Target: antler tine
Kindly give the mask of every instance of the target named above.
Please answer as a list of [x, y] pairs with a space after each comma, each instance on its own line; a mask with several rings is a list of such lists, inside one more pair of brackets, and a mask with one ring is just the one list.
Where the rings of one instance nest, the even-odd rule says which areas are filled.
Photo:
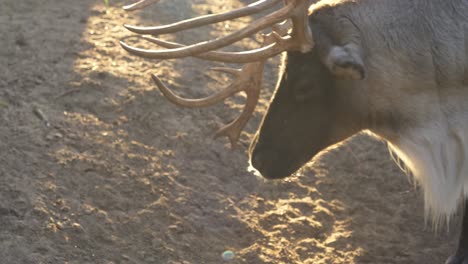
[[[169, 88], [154, 74], [151, 74], [152, 78], [156, 85], [167, 99], [171, 102], [179, 106], [191, 108], [198, 108], [210, 106], [214, 105], [220, 102], [234, 94], [242, 90], [242, 81], [240, 78], [236, 79], [233, 83], [226, 88], [217, 93], [205, 98], [197, 99], [189, 99], [183, 98], [177, 95]], [[239, 70], [235, 74], [240, 77]], [[233, 74], [235, 69], [234, 69], [231, 69]]]
[[158, 35], [172, 33], [216, 23], [228, 20], [230, 20], [258, 13], [275, 5], [283, 0], [260, 0], [249, 5], [245, 7], [222, 13], [202, 16], [181, 21], [171, 24], [159, 26], [151, 27], [141, 27], [129, 25], [124, 25], [127, 29], [133, 32], [141, 34], [145, 34]]
[[[224, 100], [237, 92], [244, 91], [247, 93], [247, 102], [241, 115], [229, 124], [223, 127], [216, 133], [215, 137], [227, 136], [231, 144], [231, 148], [235, 148], [237, 142], [241, 132], [242, 131], [254, 110], [258, 101], [262, 78], [263, 66], [258, 67], [258, 63], [249, 63], [251, 64], [246, 64], [242, 70], [226, 68], [214, 68], [214, 70], [221, 71], [236, 75], [238, 78], [230, 85], [225, 89], [211, 96], [200, 99], [188, 99], [178, 96], [174, 93], [154, 74], [151, 75], [154, 82], [167, 99], [178, 106], [193, 108], [197, 108], [211, 106]], [[254, 76], [252, 78], [248, 76]]]
[[282, 8], [258, 20], [241, 30], [217, 39], [198, 43], [186, 46], [181, 44], [164, 41], [156, 38], [144, 37], [145, 39], [163, 46], [171, 48], [164, 50], [150, 50], [137, 48], [129, 45], [122, 41], [120, 43], [123, 48], [134, 55], [154, 59], [172, 59], [190, 56], [197, 56], [203, 53], [208, 53], [220, 48], [227, 46], [256, 32], [290, 17], [293, 23], [292, 37], [285, 37], [282, 42], [279, 38], [277, 42], [272, 44], [255, 50], [235, 53], [214, 53], [207, 55], [206, 59], [231, 63], [244, 63], [268, 58], [276, 55], [286, 50], [298, 49], [304, 52], [310, 50], [313, 46], [313, 41], [311, 32], [308, 26], [307, 17], [308, 0], [285, 0], [286, 5]]
[[241, 90], [245, 92], [247, 97], [242, 113], [235, 120], [228, 124], [224, 126], [216, 132], [215, 137], [216, 138], [224, 136], [228, 138], [230, 142], [232, 150], [235, 148], [241, 133], [243, 129], [252, 115], [255, 109], [259, 99], [260, 95], [260, 91], [262, 87], [262, 81], [264, 64], [265, 60], [261, 62], [257, 62], [244, 65], [242, 72], [243, 81], [241, 84], [243, 85]]
[[123, 9], [127, 11], [131, 11], [143, 8], [154, 3], [156, 3], [160, 1], [161, 0], [142, 0], [135, 2], [135, 3], [124, 6]]
[[238, 77], [231, 85], [219, 92], [206, 98], [198, 99], [189, 99], [183, 98], [177, 95], [160, 80], [156, 75], [152, 74], [152, 79], [160, 90], [169, 101], [179, 106], [191, 108], [197, 108], [211, 106], [224, 100], [237, 92], [244, 91], [247, 95], [247, 101], [244, 107], [242, 114], [232, 122], [218, 130], [215, 137], [225, 136], [229, 139], [232, 148], [234, 148], [242, 130], [245, 126], [256, 107], [258, 101], [261, 88], [264, 62], [248, 63], [241, 70], [225, 68], [217, 68], [216, 70], [234, 74]]
[[[287, 36], [267, 46], [252, 50], [240, 52], [233, 52], [211, 51], [193, 56], [206, 60], [230, 63], [247, 63], [267, 59], [280, 53], [296, 44], [287, 40], [292, 37]], [[148, 36], [141, 37], [146, 40], [166, 48], [174, 49], [186, 47], [187, 46], [177, 43], [163, 40]], [[120, 42], [123, 48], [130, 53], [142, 57], [149, 58], [153, 58], [151, 51], [149, 50], [132, 47], [123, 42]]]
[[[229, 45], [255, 33], [266, 28], [271, 25], [282, 21], [289, 17], [291, 12], [295, 7], [295, 2], [290, 2], [282, 8], [256, 21], [243, 29], [220, 38], [208, 41], [173, 49], [165, 50], [148, 50], [144, 53], [144, 57], [156, 59], [172, 59], [191, 56], [195, 56], [199, 54], [218, 49]], [[140, 56], [143, 55], [142, 50], [137, 48], [132, 47], [122, 42], [120, 42], [123, 48], [130, 52], [132, 51]]]
[[[206, 60], [230, 63], [245, 63], [267, 59], [280, 53], [287, 49], [290, 43], [286, 43], [287, 37], [283, 39], [266, 46], [264, 45], [258, 49], [251, 50], [247, 52], [233, 52], [211, 51], [195, 56], [197, 57]], [[143, 39], [163, 47], [171, 49], [184, 47], [185, 45], [178, 43], [172, 42], [149, 36], [142, 36]], [[272, 27], [274, 32], [277, 32], [281, 36], [288, 34], [289, 26], [286, 20], [285, 22], [274, 24]], [[129, 51], [130, 53], [144, 57], [146, 56], [148, 50], [140, 49], [136, 50], [123, 43], [125, 49]]]
[[[247, 94], [247, 100], [241, 115], [234, 120], [217, 131], [215, 137], [216, 138], [223, 136], [227, 137], [230, 140], [231, 148], [235, 148], [237, 142], [243, 129], [254, 112], [259, 99], [262, 86], [263, 69], [266, 61], [264, 60], [253, 63], [246, 64], [242, 70], [242, 75], [249, 76], [244, 83], [245, 86], [242, 90]], [[274, 25], [275, 30], [269, 34], [263, 35], [263, 47], [278, 40], [276, 39], [287, 33], [288, 29], [284, 27], [285, 23]]]

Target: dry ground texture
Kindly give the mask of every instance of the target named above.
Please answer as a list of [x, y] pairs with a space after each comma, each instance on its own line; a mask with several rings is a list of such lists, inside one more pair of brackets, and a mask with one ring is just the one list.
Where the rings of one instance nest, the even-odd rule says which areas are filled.
[[[230, 263], [312, 263], [316, 264], [385, 263], [442, 263], [455, 247], [459, 219], [447, 231], [433, 232], [424, 224], [421, 194], [390, 160], [385, 144], [365, 135], [360, 135], [324, 153], [295, 176], [281, 182], [265, 182], [247, 172], [247, 148], [267, 105], [277, 77], [278, 58], [267, 65], [265, 89], [259, 108], [241, 138], [240, 146], [232, 152], [226, 139], [215, 140], [210, 136], [223, 124], [235, 117], [242, 108], [243, 96], [233, 98], [218, 106], [200, 110], [180, 109], [168, 103], [149, 81], [149, 73], [156, 73], [182, 95], [194, 97], [207, 95], [219, 89], [229, 81], [229, 77], [207, 71], [212, 64], [193, 59], [174, 61], [150, 61], [130, 56], [119, 47], [118, 40], [130, 34], [121, 27], [123, 23], [154, 25], [242, 6], [250, 1], [228, 0], [164, 0], [142, 12], [126, 13], [120, 9], [124, 1], [111, 1], [107, 9], [102, 0], [1, 0], [0, 8], [0, 263], [222, 263], [221, 252], [233, 250], [237, 257]], [[245, 25], [252, 19], [246, 18], [189, 32], [168, 38], [187, 43], [214, 37]], [[243, 49], [258, 45], [258, 41], [253, 39], [232, 48]]]

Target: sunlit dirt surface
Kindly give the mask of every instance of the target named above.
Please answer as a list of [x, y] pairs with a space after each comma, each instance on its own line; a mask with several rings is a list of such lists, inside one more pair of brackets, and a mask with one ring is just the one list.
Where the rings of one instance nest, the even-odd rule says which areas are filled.
[[[265, 110], [277, 77], [278, 58], [271, 61], [266, 70], [265, 90], [257, 112], [242, 135], [239, 147], [232, 152], [226, 139], [212, 139], [213, 132], [239, 114], [244, 97], [239, 96], [213, 107], [201, 110], [180, 109], [167, 102], [149, 81], [149, 73], [156, 73], [180, 94], [191, 97], [207, 95], [229, 84], [229, 77], [208, 71], [209, 67], [220, 65], [192, 59], [162, 62], [145, 60], [129, 55], [120, 48], [118, 40], [131, 34], [123, 29], [122, 24], [156, 25], [204, 14], [215, 13], [242, 6], [250, 1], [193, 0], [164, 0], [142, 12], [125, 13], [120, 7], [126, 2], [111, 0], [108, 8], [103, 1], [1, 0], [0, 7], [0, 263], [224, 263], [220, 255], [226, 250], [232, 250], [236, 257], [229, 263], [312, 263], [316, 264], [385, 263], [442, 263], [455, 247], [458, 219], [449, 228], [436, 233], [424, 224], [421, 194], [397, 168], [390, 159], [385, 144], [365, 135], [360, 135], [326, 152], [289, 179], [277, 182], [265, 182], [247, 171], [247, 148]], [[246, 25], [251, 19], [246, 18], [166, 38], [185, 43], [216, 37]], [[234, 46], [234, 50], [256, 47], [259, 40], [253, 39]]]

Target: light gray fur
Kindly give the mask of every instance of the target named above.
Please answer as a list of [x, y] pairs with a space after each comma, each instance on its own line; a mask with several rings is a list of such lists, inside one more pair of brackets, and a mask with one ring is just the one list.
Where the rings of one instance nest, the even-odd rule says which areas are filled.
[[[331, 1], [323, 0], [310, 7], [311, 15], [318, 25], [322, 25], [331, 37], [331, 45], [346, 45], [353, 44], [358, 47], [355, 52], [362, 60], [366, 74], [365, 80], [342, 80], [343, 84], [353, 91], [353, 97], [369, 131], [388, 141], [392, 147], [408, 165], [425, 191], [426, 212], [438, 223], [442, 217], [449, 218], [455, 211], [462, 195], [468, 196], [468, 36], [468, 0], [355, 0]], [[320, 38], [315, 38], [316, 43], [320, 46]]]

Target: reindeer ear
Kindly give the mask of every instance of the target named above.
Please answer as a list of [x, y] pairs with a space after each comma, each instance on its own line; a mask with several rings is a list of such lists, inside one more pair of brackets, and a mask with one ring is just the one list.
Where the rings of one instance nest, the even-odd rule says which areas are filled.
[[339, 78], [344, 79], [357, 80], [361, 80], [366, 77], [366, 73], [365, 69], [360, 53], [354, 45], [350, 44], [343, 46], [332, 46], [329, 51], [325, 59], [325, 63], [326, 67], [330, 70], [330, 72]]

